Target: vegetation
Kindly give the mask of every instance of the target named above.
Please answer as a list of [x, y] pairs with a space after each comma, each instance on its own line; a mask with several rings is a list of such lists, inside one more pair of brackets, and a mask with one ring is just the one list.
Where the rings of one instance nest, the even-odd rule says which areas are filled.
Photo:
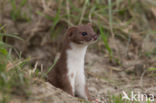
[[[15, 37], [16, 39], [20, 39], [20, 38], [14, 35], [0, 33], [0, 91], [1, 89], [0, 95], [2, 96], [0, 102], [5, 103], [7, 103], [10, 98], [10, 94], [14, 94], [26, 96], [28, 94], [26, 90], [28, 87], [30, 77], [26, 74], [24, 69], [23, 67], [26, 62], [26, 60], [16, 59], [17, 58], [12, 58], [12, 52], [13, 48], [9, 45], [5, 43], [2, 41], [4, 36]], [[2, 26], [0, 31], [3, 31], [4, 28]], [[11, 49], [6, 49], [9, 48]]]

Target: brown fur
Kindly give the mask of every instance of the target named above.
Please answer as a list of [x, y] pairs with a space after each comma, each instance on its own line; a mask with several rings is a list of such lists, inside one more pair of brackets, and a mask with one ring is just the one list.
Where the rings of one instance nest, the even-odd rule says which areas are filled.
[[61, 55], [54, 68], [48, 73], [48, 77], [47, 79], [50, 83], [56, 87], [57, 87], [64, 90], [66, 92], [72, 95], [73, 97], [74, 95], [72, 91], [72, 88], [70, 84], [69, 80], [66, 74], [67, 74], [68, 70], [67, 69], [67, 65], [66, 63], [67, 59], [65, 50], [66, 51], [67, 49], [71, 49], [70, 48], [67, 38], [65, 38], [64, 42], [65, 40], [64, 44], [61, 54]]
[[85, 91], [87, 95], [89, 101], [90, 99], [91, 101], [91, 97], [90, 97], [87, 84], [85, 86]]
[[[72, 27], [68, 30], [67, 37], [69, 40], [78, 44], [82, 44], [82, 40], [84, 42], [89, 42], [94, 38], [96, 37], [97, 39], [97, 34], [94, 32], [90, 24], [89, 25], [85, 26], [87, 25], [81, 25], [76, 27]], [[81, 34], [82, 32], [86, 32], [89, 34], [86, 36], [82, 36]]]

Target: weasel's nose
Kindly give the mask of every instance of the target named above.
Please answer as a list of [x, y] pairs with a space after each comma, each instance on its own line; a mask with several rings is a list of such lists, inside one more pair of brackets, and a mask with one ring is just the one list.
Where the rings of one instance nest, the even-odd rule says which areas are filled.
[[98, 36], [95, 34], [93, 37], [94, 40], [97, 40]]

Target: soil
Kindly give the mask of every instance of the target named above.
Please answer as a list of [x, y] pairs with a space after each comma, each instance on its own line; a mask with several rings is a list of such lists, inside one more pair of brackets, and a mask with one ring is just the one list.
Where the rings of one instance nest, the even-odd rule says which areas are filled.
[[[122, 91], [124, 91], [128, 93], [132, 91], [136, 93], [140, 93], [149, 95], [150, 94], [154, 94], [152, 95], [156, 96], [156, 79], [152, 77], [154, 76], [147, 75], [145, 71], [143, 77], [142, 73], [138, 74], [132, 67], [131, 74], [130, 72], [118, 67], [108, 65], [107, 62], [108, 62], [106, 57], [103, 57], [91, 52], [87, 52], [86, 59], [86, 64], [85, 68], [87, 77], [86, 78], [88, 83], [89, 91], [91, 96], [94, 100], [91, 102], [96, 103], [109, 103], [113, 102], [112, 97], [113, 96], [118, 96], [123, 95]], [[59, 89], [54, 87], [50, 84], [41, 79], [35, 81], [30, 89], [31, 93], [31, 96], [27, 99], [21, 99], [21, 97], [16, 97], [18, 96], [13, 97], [12, 103], [20, 103], [21, 101], [25, 103], [41, 103], [39, 102], [48, 103], [70, 103], [68, 102], [75, 103], [85, 103], [85, 101], [75, 97], [73, 97], [63, 91]], [[133, 62], [130, 66], [134, 66], [137, 62]]]

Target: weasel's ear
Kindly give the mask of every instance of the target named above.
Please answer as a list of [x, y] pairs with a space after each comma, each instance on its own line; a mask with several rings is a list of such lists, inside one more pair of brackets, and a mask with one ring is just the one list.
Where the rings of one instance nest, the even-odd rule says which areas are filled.
[[72, 36], [77, 29], [77, 27], [70, 27], [67, 32], [67, 36], [70, 37]]

